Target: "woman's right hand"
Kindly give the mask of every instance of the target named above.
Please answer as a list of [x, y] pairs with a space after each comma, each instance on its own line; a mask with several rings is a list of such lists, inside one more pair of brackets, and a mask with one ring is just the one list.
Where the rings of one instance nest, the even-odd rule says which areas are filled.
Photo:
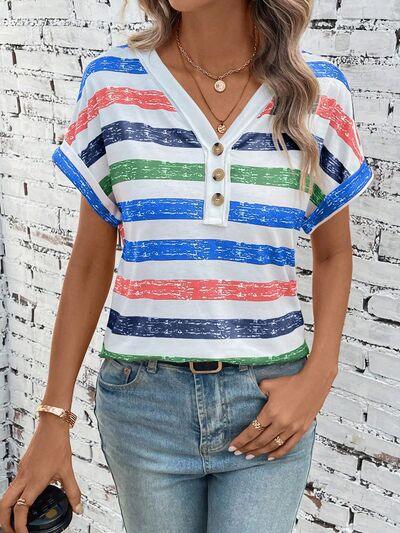
[[[60, 481], [71, 505], [75, 513], [79, 514], [83, 512], [80, 489], [76, 481], [72, 466], [72, 455], [70, 443], [69, 426], [66, 421], [51, 413], [42, 412], [40, 414], [37, 428], [25, 453], [19, 463], [16, 477], [12, 481], [0, 501], [0, 525], [2, 533], [29, 533], [26, 525], [29, 508], [37, 497], [51, 482]], [[28, 505], [15, 505], [19, 497], [25, 498]], [[14, 511], [14, 530], [11, 526], [10, 518], [12, 510]]]

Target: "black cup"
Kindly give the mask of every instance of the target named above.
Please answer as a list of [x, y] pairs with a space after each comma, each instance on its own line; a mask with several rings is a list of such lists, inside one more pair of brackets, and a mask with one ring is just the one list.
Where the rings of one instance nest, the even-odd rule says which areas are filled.
[[[59, 533], [65, 530], [71, 522], [73, 514], [72, 508], [64, 491], [60, 488], [54, 485], [48, 485], [36, 499], [33, 503], [29, 510], [27, 520], [27, 528], [30, 533], [38, 532], [49, 533]], [[13, 512], [11, 515], [11, 526], [13, 527], [14, 521]]]

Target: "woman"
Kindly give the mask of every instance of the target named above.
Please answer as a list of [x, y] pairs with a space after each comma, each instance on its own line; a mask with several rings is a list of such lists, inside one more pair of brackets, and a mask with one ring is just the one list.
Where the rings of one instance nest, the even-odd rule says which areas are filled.
[[[311, 15], [309, 0], [161, 0], [143, 0], [140, 5], [155, 24], [130, 38], [128, 45], [111, 47], [89, 63], [84, 72], [72, 122], [52, 160], [82, 193], [78, 231], [64, 282], [52, 343], [48, 383], [42, 404], [71, 411], [74, 384], [113, 278], [117, 227], [124, 242], [115, 282], [96, 387], [95, 411], [105, 456], [116, 485], [126, 532], [223, 533], [292, 532], [309, 471], [316, 427], [316, 418], [337, 373], [339, 348], [352, 274], [352, 258], [348, 204], [372, 182], [372, 172], [364, 158], [354, 118], [350, 89], [343, 73], [330, 62], [301, 50], [299, 43]], [[24, 532], [29, 506], [50, 481], [60, 480], [76, 513], [81, 511], [80, 492], [72, 470], [68, 425], [62, 417], [41, 410], [38, 425], [16, 477], [1, 500], [0, 519], [4, 533], [11, 532], [9, 517], [14, 508], [16, 532]], [[297, 294], [295, 248], [300, 229], [311, 236], [313, 263], [313, 307], [315, 327], [311, 351], [305, 339], [304, 324]]]

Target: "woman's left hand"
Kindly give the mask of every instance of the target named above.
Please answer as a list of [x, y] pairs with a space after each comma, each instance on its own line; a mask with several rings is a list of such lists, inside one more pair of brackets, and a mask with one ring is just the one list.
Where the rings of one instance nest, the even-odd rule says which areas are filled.
[[[267, 395], [268, 399], [258, 415], [257, 418], [261, 425], [267, 427], [262, 430], [257, 429], [251, 425], [247, 426], [230, 444], [229, 451], [246, 454], [246, 458], [251, 459], [262, 454], [268, 454], [268, 460], [279, 458], [288, 453], [297, 443], [308, 429], [316, 417], [328, 394], [337, 372], [336, 368], [331, 371], [322, 368], [309, 358], [302, 370], [294, 375], [262, 380], [259, 384], [260, 389]], [[281, 446], [274, 440], [278, 435], [283, 442]]]

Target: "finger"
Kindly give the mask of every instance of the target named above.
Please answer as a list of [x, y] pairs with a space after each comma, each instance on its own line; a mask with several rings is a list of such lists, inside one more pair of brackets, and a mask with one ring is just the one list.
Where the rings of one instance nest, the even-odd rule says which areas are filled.
[[244, 453], [252, 453], [256, 450], [267, 445], [271, 442], [273, 442], [273, 439], [279, 435], [281, 435], [288, 432], [282, 427], [272, 423], [255, 438], [251, 441], [247, 443], [239, 449]]
[[284, 445], [278, 443], [275, 439], [278, 435], [284, 443], [295, 433], [287, 431], [285, 432], [281, 432], [276, 434], [274, 439], [267, 441], [264, 445], [257, 448], [249, 451], [246, 456], [247, 459], [250, 459], [254, 457], [269, 453], [278, 449]]
[[17, 501], [13, 508], [14, 518], [14, 527], [15, 533], [29, 533], [27, 527], [27, 518], [30, 506], [32, 505], [36, 498], [36, 495], [41, 492], [39, 490], [35, 495], [32, 490], [26, 486], [24, 490], [19, 498], [23, 498], [27, 504], [20, 505]]
[[10, 482], [9, 486], [3, 496], [1, 500], [0, 507], [0, 525], [2, 533], [13, 533], [13, 529], [11, 526], [11, 515], [13, 507], [25, 488], [25, 482], [21, 477], [16, 477]]
[[278, 459], [282, 457], [294, 448], [294, 446], [298, 443], [301, 438], [303, 434], [301, 433], [296, 433], [290, 437], [284, 444], [274, 451], [268, 454], [268, 455], [267, 459], [270, 461], [276, 459]]
[[231, 441], [227, 451], [233, 451], [237, 454], [239, 454], [242, 447], [246, 445], [249, 442], [258, 437], [262, 431], [269, 426], [271, 422], [270, 418], [266, 409], [268, 402], [267, 402], [257, 415], [256, 420], [264, 427], [259, 429], [252, 425], [251, 421], [248, 426]]
[[[265, 429], [258, 429], [251, 425], [251, 422], [243, 431], [232, 440], [229, 446], [228, 451], [234, 451], [238, 455], [246, 445], [254, 439], [258, 438]], [[263, 422], [260, 414], [257, 418], [262, 426], [268, 426], [268, 422]]]
[[83, 507], [81, 501], [81, 493], [73, 471], [72, 466], [70, 466], [67, 473], [62, 476], [62, 482], [63, 488], [73, 509], [76, 514], [83, 514]]

